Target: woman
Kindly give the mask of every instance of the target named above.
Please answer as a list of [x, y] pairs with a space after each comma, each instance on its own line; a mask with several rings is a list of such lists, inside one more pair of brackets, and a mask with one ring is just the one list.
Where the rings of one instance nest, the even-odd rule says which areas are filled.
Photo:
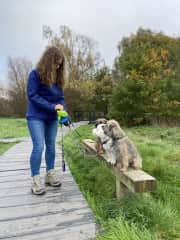
[[55, 143], [57, 132], [58, 125], [57, 116], [57, 110], [64, 110], [64, 96], [63, 91], [65, 64], [65, 58], [63, 52], [59, 49], [55, 47], [48, 47], [45, 51], [37, 64], [36, 69], [32, 70], [29, 75], [27, 86], [28, 108], [26, 116], [27, 120], [27, 123], [32, 140], [33, 145], [33, 149], [30, 158], [30, 164], [32, 180], [32, 185], [31, 187], [32, 193], [37, 195], [44, 194], [46, 191], [45, 186], [41, 183], [40, 174], [40, 169], [43, 149], [44, 147], [44, 143], [45, 141], [46, 149], [45, 154], [46, 170], [45, 183], [51, 185], [49, 186], [57, 187], [61, 185], [60, 181], [54, 170], [55, 158]]

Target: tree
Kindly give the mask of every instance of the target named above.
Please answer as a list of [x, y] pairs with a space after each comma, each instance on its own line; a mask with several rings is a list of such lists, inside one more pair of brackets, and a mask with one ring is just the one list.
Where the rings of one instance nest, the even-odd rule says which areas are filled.
[[9, 57], [8, 60], [8, 72], [9, 86], [8, 90], [11, 107], [14, 114], [19, 117], [24, 117], [25, 115], [26, 110], [27, 106], [26, 87], [28, 76], [29, 73], [32, 68], [32, 63], [28, 60], [24, 58], [15, 58]]
[[108, 108], [112, 93], [113, 85], [112, 76], [110, 70], [107, 66], [103, 66], [103, 67], [98, 69], [96, 72], [94, 77], [96, 82], [95, 93], [93, 97], [92, 95], [92, 101], [95, 102], [95, 109], [98, 110], [103, 110], [107, 115], [108, 111]]
[[2, 86], [0, 84], [0, 117], [7, 117], [11, 116], [12, 112], [11, 111], [8, 97], [8, 93], [6, 89]]
[[100, 53], [96, 50], [97, 44], [94, 40], [86, 36], [78, 34], [72, 31], [69, 27], [65, 26], [60, 26], [59, 30], [59, 34], [56, 33], [52, 31], [52, 29], [48, 26], [44, 26], [43, 29], [43, 34], [44, 38], [48, 40], [50, 44], [60, 48], [63, 49], [64, 53], [66, 57], [68, 73], [69, 77], [68, 76], [69, 82], [72, 82], [78, 80], [86, 80], [91, 79], [95, 72], [102, 62], [102, 60], [100, 56]]
[[179, 107], [176, 103], [180, 98], [180, 83], [178, 75], [178, 64], [173, 60], [177, 59], [177, 52], [175, 53], [174, 49], [180, 49], [180, 43], [179, 39], [167, 36], [162, 33], [154, 33], [149, 30], [139, 29], [136, 34], [122, 40], [119, 44], [118, 48], [119, 52], [119, 56], [116, 57], [114, 67], [113, 73], [117, 87], [114, 91], [111, 104], [111, 116], [117, 115], [122, 118], [120, 120], [133, 124], [148, 123], [155, 119], [158, 119], [180, 117]]

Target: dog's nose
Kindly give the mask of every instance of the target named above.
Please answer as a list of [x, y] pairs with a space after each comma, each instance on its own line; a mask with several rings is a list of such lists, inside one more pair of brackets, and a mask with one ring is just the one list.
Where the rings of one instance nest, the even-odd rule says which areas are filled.
[[97, 129], [98, 124], [96, 122], [95, 126]]

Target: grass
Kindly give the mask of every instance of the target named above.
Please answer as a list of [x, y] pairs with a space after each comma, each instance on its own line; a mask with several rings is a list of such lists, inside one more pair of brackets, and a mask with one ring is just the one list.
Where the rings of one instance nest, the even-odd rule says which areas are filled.
[[19, 118], [17, 119], [4, 118], [0, 118], [0, 138], [9, 138], [24, 137], [29, 135], [26, 123], [26, 120], [24, 119]]
[[[101, 231], [97, 238], [99, 240], [137, 240], [160, 240], [165, 239], [169, 240], [180, 239], [180, 170], [179, 166], [180, 160], [180, 128], [139, 127], [125, 129], [129, 137], [133, 140], [137, 147], [143, 158], [143, 169], [152, 175], [156, 177], [158, 185], [156, 193], [151, 193], [138, 194], [118, 201], [115, 197], [115, 178], [111, 173], [95, 156], [87, 155], [83, 158], [82, 148], [78, 144], [78, 137], [73, 131], [66, 136], [65, 143], [65, 151], [67, 160], [73, 175], [94, 212], [97, 220], [101, 227]], [[93, 138], [91, 134], [93, 125], [79, 127], [78, 131], [82, 136], [82, 138]]]
[[[24, 137], [29, 135], [25, 119], [14, 119], [4, 118], [0, 118], [0, 138], [9, 138]], [[0, 155], [1, 155], [11, 147], [17, 143], [0, 143]]]
[[[101, 226], [97, 240], [167, 240], [180, 239], [180, 170], [179, 166], [180, 162], [180, 128], [137, 127], [133, 128], [125, 129], [128, 135], [135, 143], [143, 158], [143, 169], [157, 178], [158, 186], [156, 193], [148, 193], [118, 200], [115, 197], [115, 178], [111, 173], [95, 156], [87, 155], [83, 158], [82, 146], [79, 143], [79, 138], [75, 132], [70, 132], [65, 139], [65, 151], [67, 160], [73, 175], [95, 214], [97, 221]], [[11, 138], [28, 136], [28, 132], [25, 119], [6, 119], [4, 118], [0, 120], [0, 138]], [[91, 132], [93, 126], [83, 126], [78, 129], [83, 138], [93, 138]], [[15, 143], [9, 144], [0, 144], [0, 154], [1, 154]]]

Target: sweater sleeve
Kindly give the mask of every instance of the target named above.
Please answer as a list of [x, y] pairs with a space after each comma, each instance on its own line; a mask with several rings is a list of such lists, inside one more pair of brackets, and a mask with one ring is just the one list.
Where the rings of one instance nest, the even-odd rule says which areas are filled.
[[62, 94], [58, 101], [58, 105], [59, 104], [63, 105], [65, 111], [66, 110], [67, 110], [64, 98], [64, 93], [62, 89]]
[[49, 102], [41, 96], [38, 94], [38, 90], [40, 83], [39, 79], [38, 78], [34, 72], [32, 71], [29, 75], [27, 86], [27, 95], [29, 99], [30, 100], [39, 107], [45, 110], [52, 111], [50, 112], [55, 111], [55, 105], [57, 104], [53, 104]]

